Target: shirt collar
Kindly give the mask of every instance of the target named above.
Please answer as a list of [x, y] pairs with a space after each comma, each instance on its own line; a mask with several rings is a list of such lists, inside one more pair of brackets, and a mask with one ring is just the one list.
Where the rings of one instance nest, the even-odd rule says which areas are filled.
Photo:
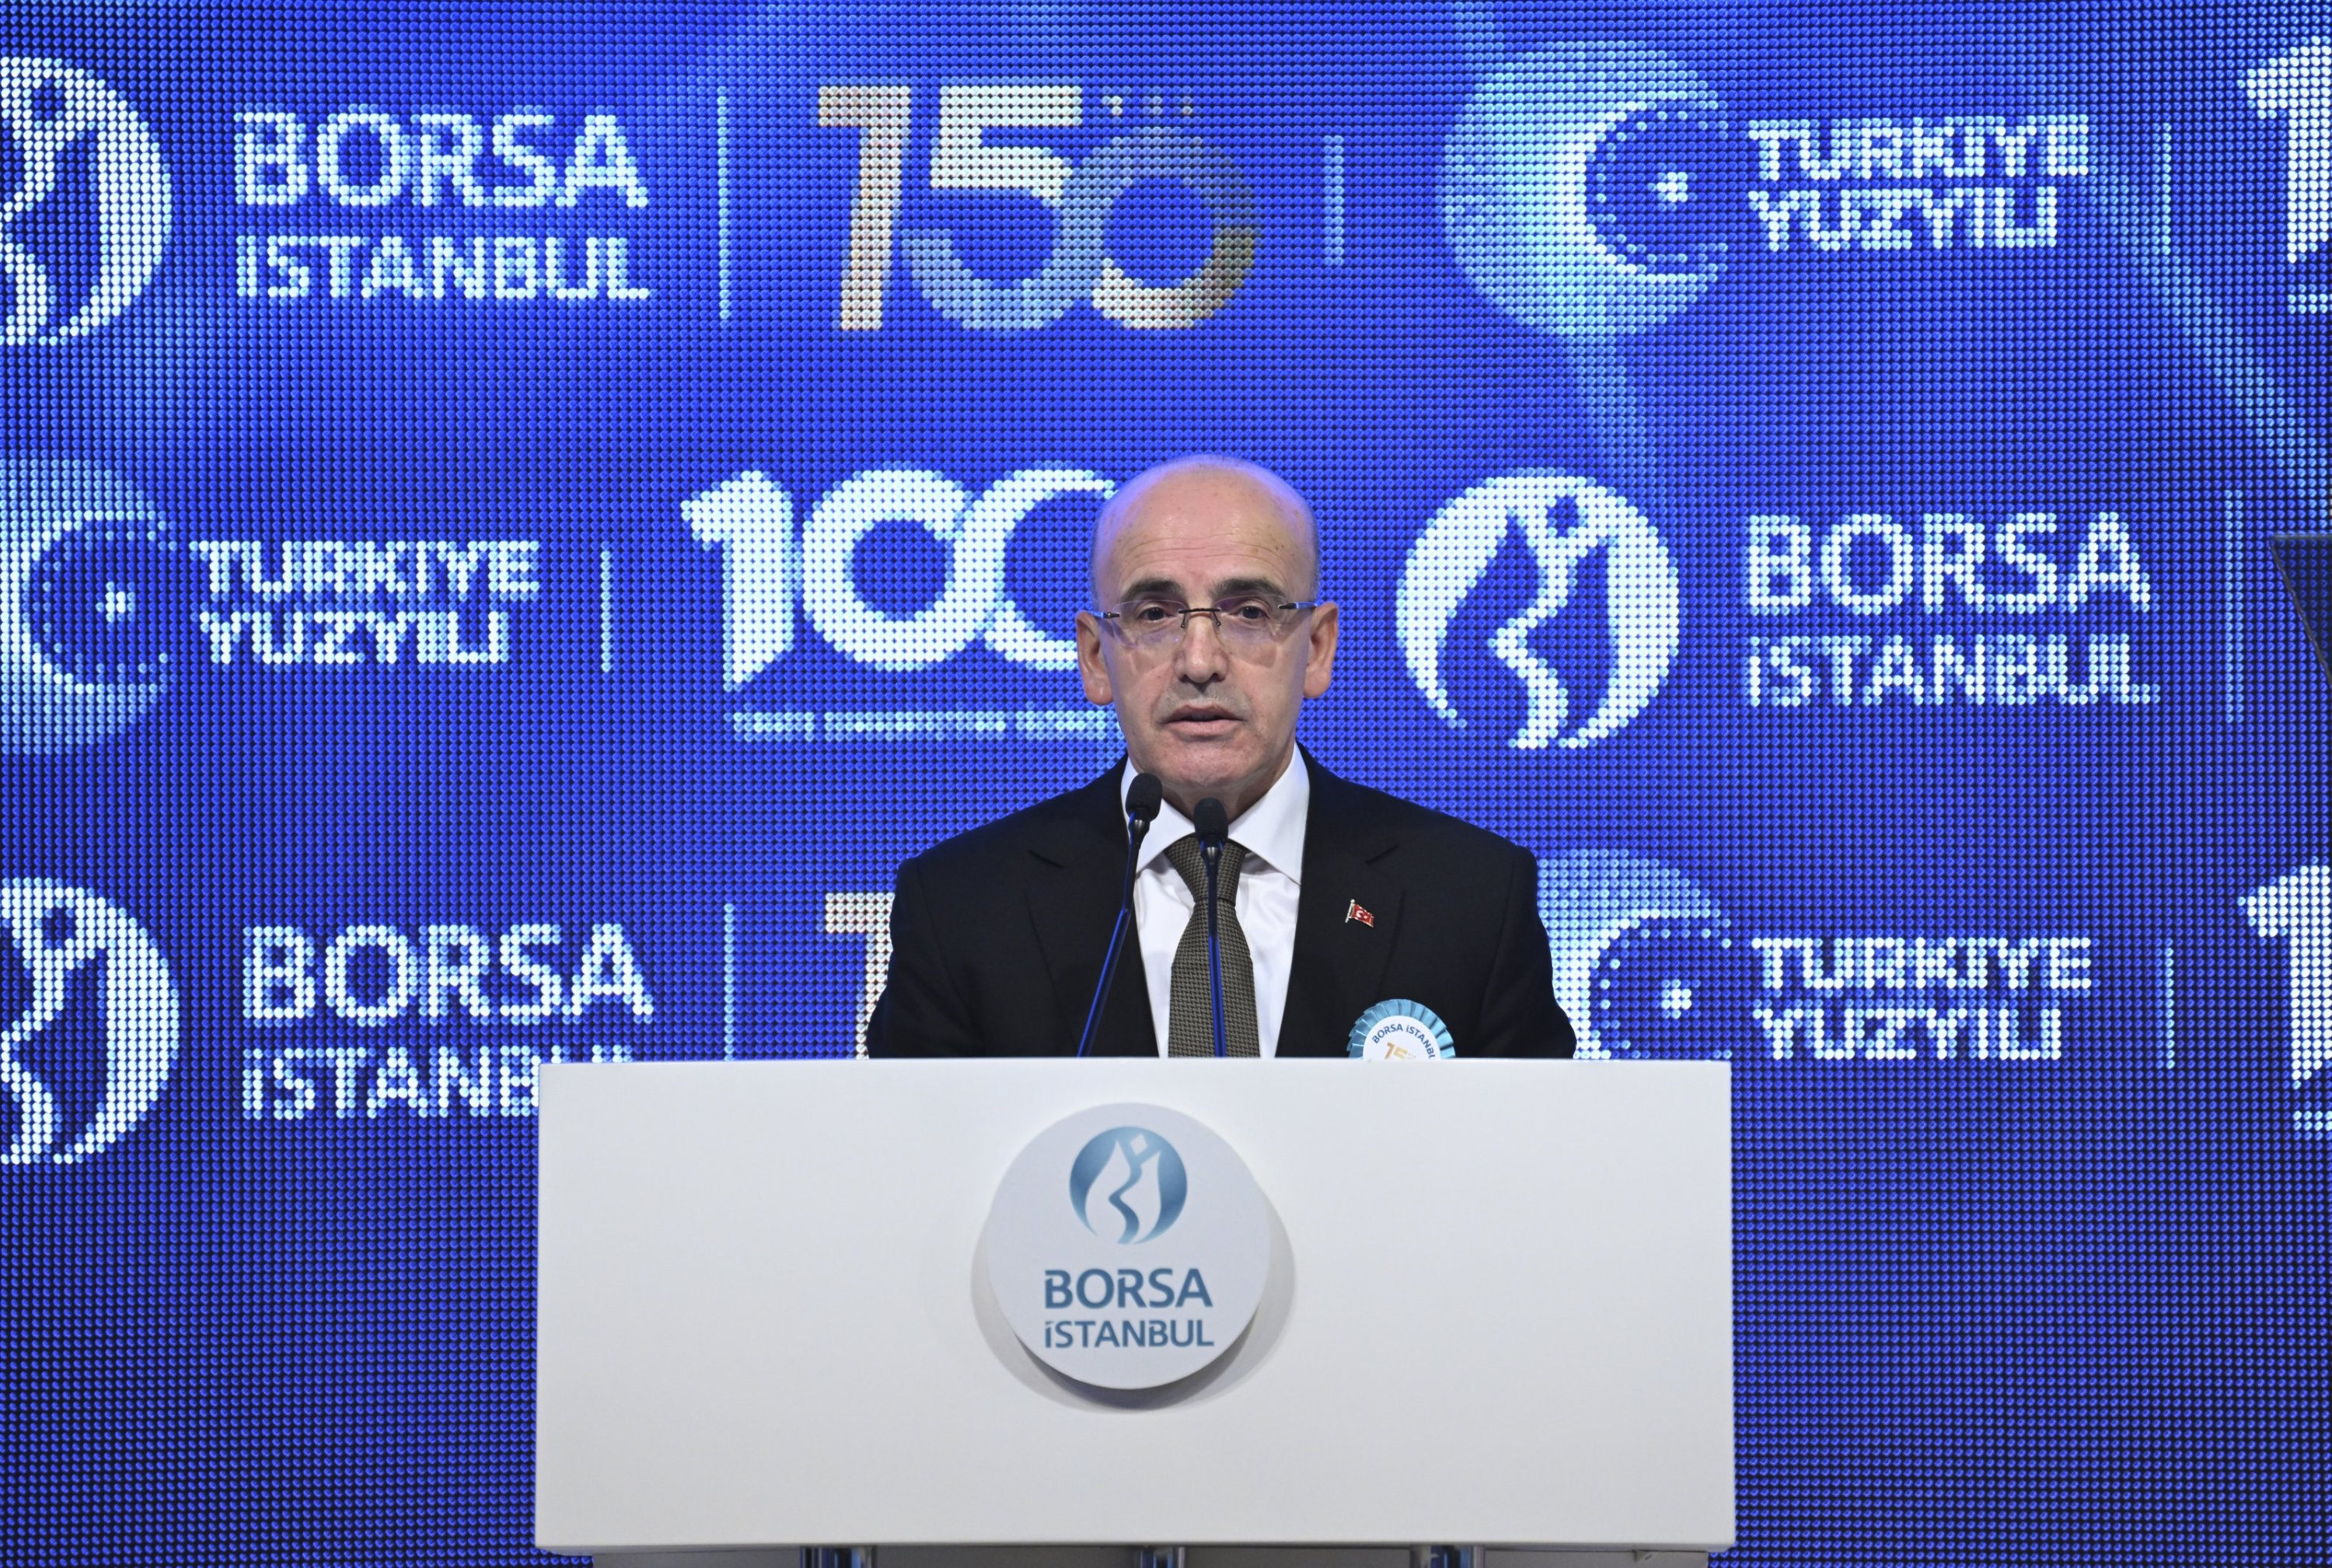
[[[1300, 885], [1310, 794], [1309, 773], [1300, 747], [1294, 751], [1287, 768], [1262, 798], [1230, 825], [1229, 837], [1247, 850], [1251, 861], [1260, 860]], [[1164, 857], [1167, 847], [1196, 830], [1191, 821], [1171, 804], [1162, 802], [1143, 845], [1142, 869], [1145, 871]], [[1135, 772], [1129, 760], [1121, 770], [1121, 804], [1124, 801]]]

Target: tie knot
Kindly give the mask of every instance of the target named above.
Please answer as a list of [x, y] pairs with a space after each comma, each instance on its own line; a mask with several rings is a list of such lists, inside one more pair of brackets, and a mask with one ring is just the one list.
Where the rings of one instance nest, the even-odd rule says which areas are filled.
[[[1190, 833], [1167, 846], [1166, 856], [1182, 877], [1197, 903], [1203, 904], [1206, 894], [1206, 875], [1203, 852], [1198, 836]], [[1248, 851], [1236, 841], [1226, 840], [1218, 869], [1217, 902], [1235, 907], [1234, 895], [1240, 872]]]

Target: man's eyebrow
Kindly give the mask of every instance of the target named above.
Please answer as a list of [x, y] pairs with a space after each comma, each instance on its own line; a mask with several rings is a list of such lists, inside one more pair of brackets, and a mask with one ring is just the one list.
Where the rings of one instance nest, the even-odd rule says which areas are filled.
[[1183, 587], [1178, 580], [1158, 576], [1152, 576], [1138, 579], [1124, 588], [1123, 598], [1152, 598], [1182, 600], [1184, 594]]
[[1228, 579], [1218, 584], [1215, 590], [1216, 600], [1248, 595], [1266, 597], [1277, 601], [1285, 600], [1289, 597], [1278, 582], [1267, 577], [1250, 576]]
[[[1223, 580], [1216, 585], [1213, 596], [1215, 601], [1243, 596], [1257, 596], [1269, 598], [1279, 603], [1287, 598], [1285, 591], [1276, 579], [1260, 576], [1246, 576]], [[1123, 590], [1123, 598], [1152, 598], [1190, 602], [1182, 584], [1175, 579], [1160, 576], [1152, 576], [1138, 579]]]

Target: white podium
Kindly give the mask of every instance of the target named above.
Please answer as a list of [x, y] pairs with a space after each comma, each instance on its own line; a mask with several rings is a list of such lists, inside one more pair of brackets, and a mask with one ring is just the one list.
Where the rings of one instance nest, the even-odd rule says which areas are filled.
[[[1566, 1563], [1684, 1564], [1733, 1541], [1729, 1072], [1725, 1065], [1459, 1060], [1447, 1062], [1055, 1060], [550, 1066], [540, 1083], [536, 1541], [615, 1564], [785, 1563], [817, 1544], [872, 1547], [884, 1567], [1132, 1564], [1140, 1547], [1182, 1548], [1186, 1563], [1409, 1563], [1420, 1543], [1456, 1543], [1481, 1559], [1560, 1550]], [[1247, 1331], [1209, 1370], [1165, 1391], [1112, 1394], [1067, 1382], [1021, 1346], [989, 1292], [984, 1261], [990, 1206], [1006, 1169], [1037, 1133], [1071, 1114], [1117, 1103], [1161, 1106], [1204, 1123], [1243, 1159], [1268, 1204], [1273, 1251], [1262, 1305]]]

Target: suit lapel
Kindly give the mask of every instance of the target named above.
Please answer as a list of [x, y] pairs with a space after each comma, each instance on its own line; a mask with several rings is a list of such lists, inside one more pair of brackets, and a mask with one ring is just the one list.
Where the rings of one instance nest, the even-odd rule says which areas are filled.
[[[1062, 800], [1063, 811], [1031, 838], [1027, 900], [1056, 1006], [1061, 1031], [1048, 1047], [1054, 1055], [1075, 1054], [1119, 907], [1126, 837], [1118, 786], [1119, 770], [1115, 769]], [[1091, 1050], [1096, 1056], [1155, 1056], [1157, 1047], [1137, 933], [1130, 925], [1110, 999]]]
[[[1312, 791], [1306, 822], [1303, 875], [1288, 996], [1277, 1050], [1282, 1056], [1344, 1056], [1351, 1027], [1365, 1009], [1381, 999], [1380, 987], [1401, 919], [1402, 890], [1395, 871], [1398, 841], [1367, 808], [1368, 796], [1320, 767], [1306, 751]], [[1373, 923], [1358, 917], [1354, 904], [1372, 918]]]

